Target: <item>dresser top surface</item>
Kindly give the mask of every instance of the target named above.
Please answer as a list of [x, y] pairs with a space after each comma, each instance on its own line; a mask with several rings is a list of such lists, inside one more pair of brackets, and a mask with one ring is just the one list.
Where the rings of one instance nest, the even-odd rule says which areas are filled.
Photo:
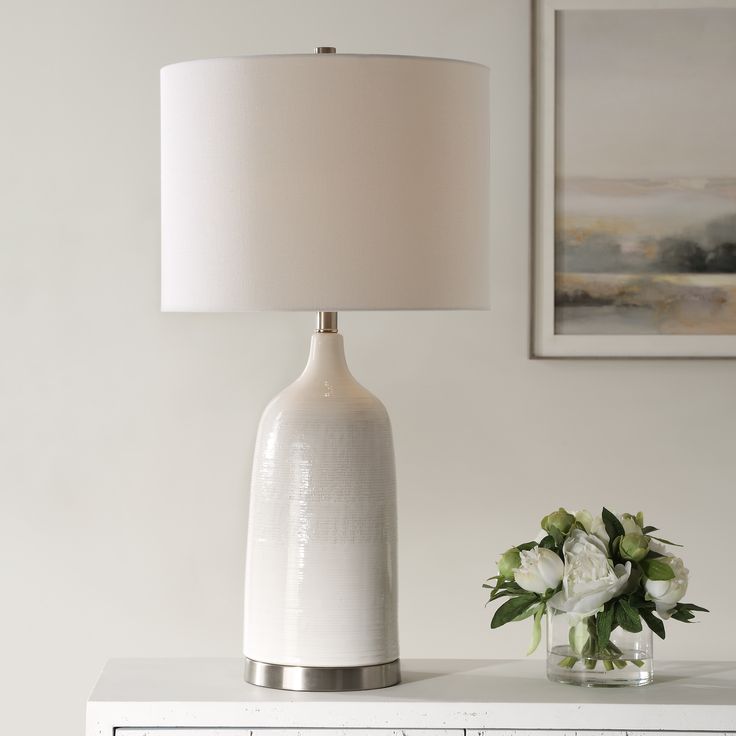
[[732, 709], [736, 729], [736, 661], [655, 662], [655, 683], [639, 688], [584, 688], [554, 683], [546, 680], [544, 660], [472, 660], [426, 659], [402, 660], [402, 684], [379, 690], [341, 693], [303, 693], [266, 689], [247, 684], [243, 678], [243, 659], [202, 659], [116, 659], [109, 661], [90, 697], [90, 703], [235, 703], [269, 708], [273, 705], [309, 708], [309, 704], [333, 703], [356, 708], [382, 703], [395, 706], [429, 704], [477, 704], [485, 710], [496, 705], [551, 704], [581, 706], [654, 706], [669, 705], [685, 707], [704, 706]]

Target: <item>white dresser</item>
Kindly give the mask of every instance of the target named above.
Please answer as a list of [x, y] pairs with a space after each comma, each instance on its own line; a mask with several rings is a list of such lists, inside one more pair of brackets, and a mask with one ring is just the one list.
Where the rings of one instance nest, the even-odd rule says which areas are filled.
[[554, 732], [555, 736], [573, 736], [580, 730], [591, 736], [638, 736], [638, 732], [658, 732], [658, 736], [672, 732], [673, 736], [705, 732], [736, 735], [736, 662], [657, 663], [655, 684], [641, 688], [591, 689], [547, 682], [544, 661], [432, 660], [402, 660], [403, 684], [388, 689], [349, 693], [298, 693], [263, 689], [244, 683], [241, 659], [110, 660], [87, 704], [87, 736], [513, 736], [545, 736], [544, 732]]

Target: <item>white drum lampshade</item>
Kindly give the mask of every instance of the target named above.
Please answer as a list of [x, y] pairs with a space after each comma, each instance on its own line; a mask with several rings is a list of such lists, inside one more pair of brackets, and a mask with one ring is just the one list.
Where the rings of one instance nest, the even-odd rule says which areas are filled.
[[161, 72], [162, 190], [162, 308], [167, 311], [313, 310], [321, 314], [306, 370], [267, 407], [260, 423], [253, 465], [246, 573], [244, 644], [247, 680], [257, 684], [294, 689], [351, 689], [389, 685], [398, 681], [395, 479], [390, 423], [383, 405], [353, 379], [346, 366], [335, 314], [338, 310], [439, 309], [483, 309], [488, 307], [489, 81], [488, 68], [467, 62], [430, 58], [323, 53], [229, 58], [177, 63]]

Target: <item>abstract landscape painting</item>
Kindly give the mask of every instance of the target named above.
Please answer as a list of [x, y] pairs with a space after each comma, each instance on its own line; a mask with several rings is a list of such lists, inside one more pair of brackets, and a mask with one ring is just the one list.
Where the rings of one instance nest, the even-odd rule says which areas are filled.
[[559, 13], [556, 31], [556, 140], [554, 214], [554, 334], [563, 335], [736, 335], [736, 8], [695, 7], [687, 9], [641, 10], [570, 10]]
[[555, 247], [555, 326], [560, 334], [736, 334], [736, 178], [604, 179], [570, 177], [562, 182]]

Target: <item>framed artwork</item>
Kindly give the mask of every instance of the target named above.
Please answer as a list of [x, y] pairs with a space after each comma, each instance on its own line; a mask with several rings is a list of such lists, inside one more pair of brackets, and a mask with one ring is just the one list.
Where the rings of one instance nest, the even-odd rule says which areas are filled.
[[736, 357], [736, 0], [535, 0], [535, 183], [532, 357]]

